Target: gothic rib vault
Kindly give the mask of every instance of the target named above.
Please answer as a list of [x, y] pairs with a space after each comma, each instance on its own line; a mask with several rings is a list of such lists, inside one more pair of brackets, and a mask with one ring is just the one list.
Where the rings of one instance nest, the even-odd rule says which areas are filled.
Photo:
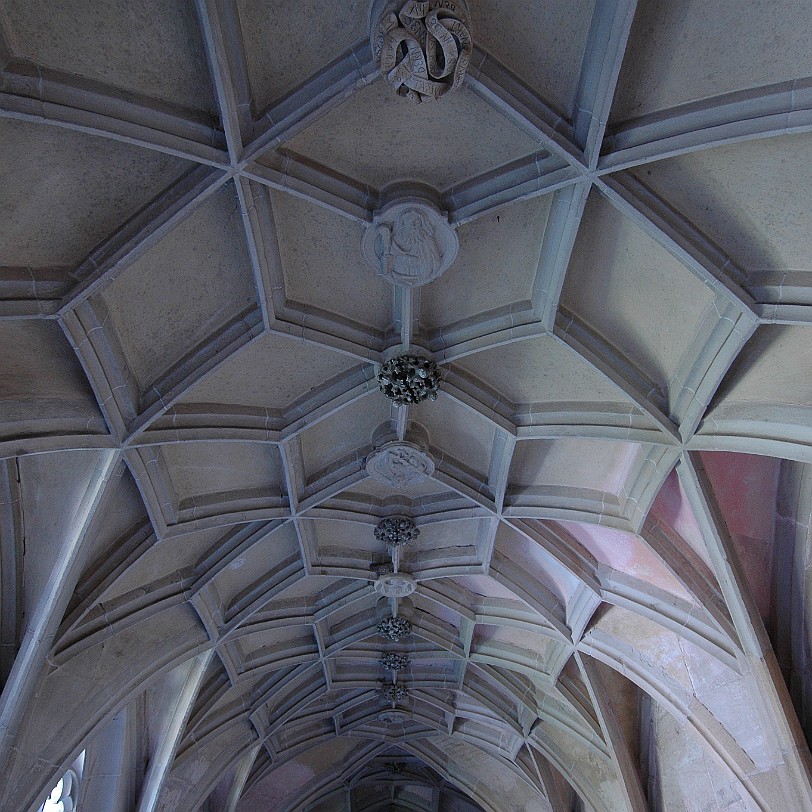
[[[158, 0], [63, 3], [58, 0], [0, 0], [0, 762], [0, 810], [34, 812], [82, 751], [79, 812], [473, 812], [811, 809], [812, 672], [809, 665], [812, 498], [812, 196], [812, 21], [807, 0], [759, 4], [733, 0], [470, 0], [472, 51], [464, 78], [438, 100], [413, 104], [380, 78], [370, 45], [368, 0]], [[454, 263], [423, 286], [389, 283], [360, 248], [392, 182], [429, 186], [460, 243]], [[442, 369], [438, 400], [396, 407], [377, 389], [378, 365], [409, 350]], [[410, 518], [420, 532], [391, 559], [374, 528], [393, 515]], [[396, 609], [407, 635], [377, 633], [394, 606], [383, 580], [403, 572]]]

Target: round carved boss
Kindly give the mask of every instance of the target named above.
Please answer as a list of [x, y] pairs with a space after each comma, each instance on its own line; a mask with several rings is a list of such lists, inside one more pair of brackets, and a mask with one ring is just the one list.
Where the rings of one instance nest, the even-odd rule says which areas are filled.
[[[395, 709], [393, 710], [387, 710], [382, 712], [378, 715], [378, 719], [385, 724], [392, 725], [404, 724], [412, 718], [409, 712], [399, 709]], [[399, 768], [403, 765], [395, 765]]]
[[416, 201], [395, 203], [382, 209], [366, 228], [361, 241], [361, 251], [364, 257], [379, 275], [392, 284], [414, 287], [422, 286], [438, 278], [452, 263], [458, 254], [459, 240], [456, 232], [437, 208], [427, 203]]
[[420, 403], [427, 399], [432, 401], [437, 400], [440, 380], [440, 368], [433, 360], [406, 354], [393, 358], [381, 365], [377, 375], [380, 390], [398, 406]]
[[416, 445], [406, 442], [393, 441], [372, 452], [367, 458], [365, 465], [366, 473], [374, 480], [397, 490], [421, 483], [433, 475], [435, 470], [435, 465], [431, 456]]
[[374, 584], [374, 588], [377, 593], [386, 597], [404, 598], [414, 593], [417, 587], [417, 583], [412, 576], [404, 573], [382, 574]]
[[393, 86], [398, 94], [417, 103], [437, 99], [461, 85], [472, 54], [471, 20], [467, 0], [373, 0], [371, 11], [371, 45], [377, 66], [388, 83]]
[[379, 634], [394, 642], [397, 642], [404, 637], [410, 634], [412, 630], [412, 623], [406, 618], [398, 616], [389, 616], [380, 621], [377, 626], [378, 635]]
[[402, 701], [408, 697], [409, 691], [407, 686], [399, 682], [397, 683], [384, 683], [380, 689], [380, 693], [388, 700], [392, 702]]
[[377, 540], [383, 542], [390, 547], [400, 547], [413, 541], [420, 535], [420, 531], [409, 517], [402, 516], [391, 516], [381, 520], [375, 528], [374, 535]]
[[410, 658], [405, 654], [397, 652], [386, 652], [382, 654], [379, 662], [383, 667], [389, 670], [398, 671], [407, 667], [410, 662]]

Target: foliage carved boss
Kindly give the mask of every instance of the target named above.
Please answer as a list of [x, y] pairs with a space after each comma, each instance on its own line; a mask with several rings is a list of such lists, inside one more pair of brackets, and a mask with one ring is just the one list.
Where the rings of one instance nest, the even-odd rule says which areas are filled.
[[405, 354], [391, 359], [382, 365], [377, 375], [380, 390], [398, 406], [420, 403], [427, 399], [433, 401], [437, 399], [440, 379], [440, 369], [434, 361], [416, 356]]
[[371, 12], [371, 46], [380, 71], [398, 94], [418, 103], [428, 100], [436, 100], [461, 84], [470, 61], [473, 45], [470, 30], [470, 15], [467, 0], [374, 0]]

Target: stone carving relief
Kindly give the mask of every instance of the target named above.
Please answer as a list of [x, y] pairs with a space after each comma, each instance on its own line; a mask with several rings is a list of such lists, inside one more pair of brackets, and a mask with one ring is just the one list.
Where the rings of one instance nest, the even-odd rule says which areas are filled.
[[470, 15], [467, 0], [374, 0], [371, 12], [371, 45], [376, 62], [383, 76], [396, 90], [398, 94], [417, 103], [437, 99], [461, 85], [472, 55], [473, 43], [470, 31]]
[[377, 375], [380, 390], [398, 406], [420, 403], [427, 399], [432, 401], [437, 400], [440, 380], [440, 368], [433, 360], [406, 354], [393, 358], [382, 365]]
[[402, 683], [397, 682], [395, 683], [386, 683], [381, 686], [380, 693], [388, 700], [393, 703], [407, 699], [409, 692], [407, 686]]
[[382, 655], [379, 661], [382, 666], [389, 670], [398, 671], [408, 667], [410, 660], [407, 654], [392, 652], [387, 652]]
[[379, 634], [394, 642], [397, 642], [404, 637], [410, 634], [412, 629], [412, 623], [406, 618], [397, 616], [389, 616], [378, 623], [377, 630]]
[[375, 583], [374, 587], [376, 592], [386, 597], [402, 598], [410, 595], [416, 590], [417, 584], [412, 576], [402, 573], [382, 574]]
[[375, 538], [379, 541], [383, 542], [389, 547], [398, 547], [413, 541], [419, 536], [420, 531], [411, 519], [404, 516], [391, 516], [384, 519], [379, 522], [374, 531]]
[[457, 234], [436, 206], [419, 201], [397, 202], [384, 208], [367, 227], [362, 238], [361, 249], [364, 257], [378, 274], [391, 283], [408, 287], [416, 287], [424, 285], [439, 277], [452, 263], [457, 256], [459, 245]]
[[[411, 719], [411, 714], [406, 711], [399, 709], [394, 709], [381, 712], [378, 717], [379, 721], [385, 724], [391, 725], [404, 724]], [[399, 767], [402, 765], [396, 765]]]
[[430, 455], [415, 445], [407, 442], [391, 442], [371, 453], [366, 459], [366, 472], [373, 480], [398, 490], [424, 482], [434, 474], [435, 464]]

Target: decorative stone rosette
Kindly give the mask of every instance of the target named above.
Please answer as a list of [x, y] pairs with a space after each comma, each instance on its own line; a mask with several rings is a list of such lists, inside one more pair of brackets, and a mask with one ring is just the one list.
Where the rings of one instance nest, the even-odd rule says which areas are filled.
[[[405, 768], [404, 764], [397, 762], [386, 762], [384, 765], [385, 769], [391, 774], [395, 775], [399, 775], [403, 774]], [[385, 712], [388, 713], [398, 713], [396, 712]], [[386, 714], [381, 714], [380, 718]]]
[[398, 682], [394, 683], [385, 683], [381, 686], [380, 691], [381, 695], [391, 702], [396, 702], [404, 700], [408, 697], [409, 693], [407, 686], [404, 684]]
[[410, 199], [389, 204], [376, 214], [372, 223], [366, 227], [361, 244], [361, 251], [364, 257], [379, 275], [392, 284], [413, 287], [422, 286], [439, 277], [452, 263], [458, 254], [459, 240], [455, 231], [437, 207], [429, 203]]
[[467, 0], [374, 0], [371, 11], [371, 44], [376, 63], [383, 76], [396, 90], [398, 94], [418, 103], [437, 99], [461, 85], [472, 54], [471, 20]]
[[388, 670], [397, 671], [404, 669], [410, 664], [410, 658], [406, 654], [394, 652], [385, 652], [381, 657], [379, 661], [382, 666]]
[[383, 519], [376, 527], [374, 531], [375, 538], [379, 541], [384, 543], [389, 547], [400, 547], [413, 541], [420, 535], [420, 530], [415, 525], [413, 521], [407, 517], [401, 516], [392, 516]]
[[407, 618], [396, 616], [389, 616], [378, 623], [377, 630], [380, 635], [394, 642], [397, 642], [412, 632], [412, 624]]
[[432, 360], [408, 354], [404, 354], [391, 359], [382, 365], [377, 376], [380, 390], [398, 406], [420, 403], [427, 399], [433, 401], [437, 399], [440, 380], [440, 370], [437, 364]]

